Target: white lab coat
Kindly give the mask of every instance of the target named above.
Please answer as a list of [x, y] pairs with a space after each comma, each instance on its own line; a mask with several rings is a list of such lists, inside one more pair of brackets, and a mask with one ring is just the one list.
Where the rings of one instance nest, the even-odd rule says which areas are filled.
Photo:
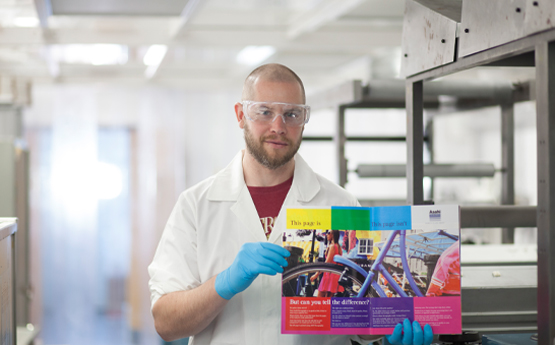
[[[280, 245], [285, 227], [286, 208], [292, 206], [358, 206], [356, 198], [338, 186], [315, 173], [299, 155], [295, 155], [295, 168], [293, 182], [269, 239], [267, 240], [255, 207], [244, 181], [242, 166], [242, 152], [240, 152], [224, 170], [182, 193], [169, 218], [152, 263], [149, 267], [152, 306], [164, 294], [176, 291], [193, 289], [229, 267], [244, 242], [267, 241]], [[281, 275], [274, 276], [260, 275], [249, 288], [233, 297], [220, 314], [207, 328], [192, 338], [192, 344], [306, 344], [350, 344], [349, 336], [311, 335], [284, 335], [280, 334], [281, 322]], [[357, 336], [352, 338], [362, 342]]]

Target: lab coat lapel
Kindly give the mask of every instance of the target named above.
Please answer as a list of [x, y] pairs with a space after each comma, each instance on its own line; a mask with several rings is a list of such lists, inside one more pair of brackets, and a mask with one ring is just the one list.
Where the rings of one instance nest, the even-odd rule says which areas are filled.
[[237, 201], [231, 208], [232, 211], [244, 225], [247, 231], [249, 231], [254, 241], [266, 241], [266, 237], [264, 233], [260, 219], [247, 187], [245, 186], [240, 193]]
[[242, 165], [243, 152], [241, 151], [235, 157], [229, 165], [215, 176], [215, 179], [208, 193], [208, 199], [212, 201], [226, 201], [235, 202], [230, 209], [238, 218], [240, 222], [244, 225], [245, 230], [250, 236], [252, 241], [267, 241], [257, 212], [247, 187], [245, 183]]
[[286, 228], [286, 214], [287, 208], [301, 206], [303, 206], [310, 202], [317, 194], [320, 190], [321, 187], [316, 174], [313, 171], [298, 153], [295, 157], [295, 166], [293, 182], [289, 192], [286, 197], [278, 216], [273, 230], [269, 238], [269, 242], [281, 245], [283, 232]]

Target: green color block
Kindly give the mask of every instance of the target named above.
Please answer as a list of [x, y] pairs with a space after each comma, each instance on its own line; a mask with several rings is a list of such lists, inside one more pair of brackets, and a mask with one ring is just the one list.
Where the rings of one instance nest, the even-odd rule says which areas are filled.
[[370, 230], [370, 210], [367, 208], [332, 208], [332, 230]]

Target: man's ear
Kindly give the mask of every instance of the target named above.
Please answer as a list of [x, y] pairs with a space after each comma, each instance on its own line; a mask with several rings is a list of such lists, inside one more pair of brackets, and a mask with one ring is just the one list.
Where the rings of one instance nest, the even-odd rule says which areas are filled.
[[246, 121], [245, 116], [243, 111], [243, 107], [242, 103], [238, 102], [234, 105], [234, 108], [239, 125], [240, 128], [243, 129]]

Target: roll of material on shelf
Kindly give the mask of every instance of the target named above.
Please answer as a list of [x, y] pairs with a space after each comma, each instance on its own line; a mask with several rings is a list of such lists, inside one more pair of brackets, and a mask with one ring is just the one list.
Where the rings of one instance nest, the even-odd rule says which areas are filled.
[[[491, 164], [483, 163], [485, 164], [442, 164], [424, 165], [424, 176], [433, 177], [493, 177], [495, 173], [495, 167]], [[406, 166], [402, 164], [376, 165], [370, 164], [362, 164], [357, 167], [356, 172], [359, 177], [406, 177]]]

